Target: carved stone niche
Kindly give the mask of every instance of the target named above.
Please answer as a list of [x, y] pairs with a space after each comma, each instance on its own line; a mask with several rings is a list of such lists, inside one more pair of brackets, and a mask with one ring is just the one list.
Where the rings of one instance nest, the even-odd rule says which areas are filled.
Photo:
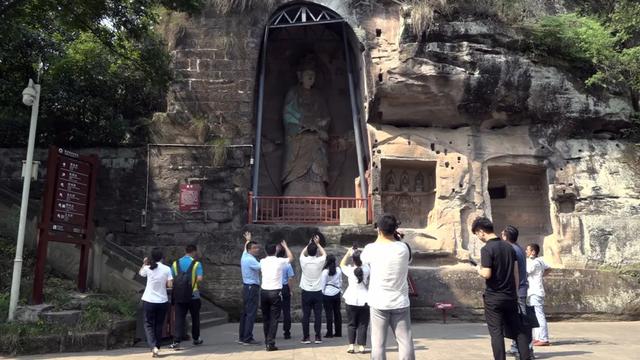
[[436, 161], [430, 161], [387, 159], [381, 159], [381, 196], [383, 212], [394, 214], [401, 222], [401, 228], [427, 228], [429, 211], [433, 210], [436, 196]]

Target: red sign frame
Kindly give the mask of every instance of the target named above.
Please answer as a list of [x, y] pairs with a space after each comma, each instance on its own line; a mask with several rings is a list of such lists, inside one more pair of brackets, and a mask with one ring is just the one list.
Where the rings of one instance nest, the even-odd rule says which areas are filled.
[[41, 304], [43, 300], [44, 273], [47, 255], [48, 243], [51, 241], [75, 244], [81, 249], [78, 279], [78, 289], [84, 292], [87, 288], [87, 278], [90, 246], [95, 232], [93, 219], [94, 215], [96, 182], [99, 164], [99, 158], [95, 155], [81, 155], [59, 147], [50, 146], [47, 167], [47, 182], [43, 200], [42, 217], [39, 226], [37, 254], [33, 287], [32, 303]]
[[191, 211], [200, 209], [200, 196], [201, 186], [198, 184], [180, 184], [179, 207], [180, 211]]

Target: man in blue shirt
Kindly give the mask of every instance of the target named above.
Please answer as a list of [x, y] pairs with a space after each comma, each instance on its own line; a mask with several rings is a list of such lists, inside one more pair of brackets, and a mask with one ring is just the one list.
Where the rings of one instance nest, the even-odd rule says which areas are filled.
[[253, 338], [253, 329], [259, 303], [260, 283], [260, 271], [261, 267], [257, 258], [261, 251], [258, 243], [251, 240], [251, 232], [245, 232], [243, 236], [245, 241], [244, 246], [244, 250], [241, 259], [241, 268], [243, 283], [243, 310], [240, 318], [238, 343], [244, 345], [256, 345], [260, 344]]
[[181, 258], [173, 263], [171, 267], [172, 274], [175, 280], [179, 273], [183, 273], [189, 271], [192, 263], [194, 263], [191, 272], [192, 295], [191, 302], [187, 303], [175, 302], [175, 317], [176, 319], [174, 343], [168, 347], [175, 349], [179, 349], [180, 341], [184, 339], [186, 314], [189, 312], [192, 320], [192, 337], [194, 345], [201, 345], [203, 341], [200, 337], [200, 311], [201, 305], [200, 294], [198, 285], [203, 279], [203, 270], [201, 262], [196, 261], [197, 249], [195, 245], [190, 244], [186, 246], [185, 255]]
[[[282, 313], [283, 323], [284, 339], [291, 339], [290, 329], [291, 331], [291, 302], [292, 292], [291, 290], [294, 286], [293, 282], [293, 278], [295, 275], [292, 264], [288, 264], [286, 268], [283, 273], [282, 282], [283, 286], [282, 291]], [[277, 255], [278, 257], [285, 258], [287, 253], [281, 248]]]
[[[517, 291], [518, 300], [518, 304], [523, 314], [526, 314], [526, 301], [528, 289], [528, 282], [526, 268], [526, 258], [524, 250], [517, 244], [519, 233], [518, 229], [512, 225], [508, 225], [501, 233], [501, 239], [510, 243], [516, 254], [516, 258], [518, 267], [519, 283]], [[532, 329], [524, 329], [529, 341], [530, 356], [533, 358], [533, 351], [531, 343], [532, 337]], [[512, 340], [510, 353], [517, 355], [519, 353], [516, 341]]]

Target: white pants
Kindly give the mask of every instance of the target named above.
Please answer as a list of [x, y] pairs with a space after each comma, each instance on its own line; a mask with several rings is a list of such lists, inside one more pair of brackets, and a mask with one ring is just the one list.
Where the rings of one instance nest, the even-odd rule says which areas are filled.
[[396, 338], [398, 345], [398, 360], [415, 360], [415, 352], [413, 342], [411, 326], [410, 311], [409, 307], [406, 308], [389, 310], [381, 310], [370, 308], [371, 336], [371, 342], [372, 346], [371, 357], [372, 360], [386, 360], [385, 346], [388, 328], [390, 328]]
[[543, 341], [545, 342], [549, 341], [547, 321], [545, 316], [544, 309], [544, 298], [536, 295], [530, 295], [528, 298], [529, 305], [534, 307], [537, 319], [540, 326], [533, 329], [533, 340]]

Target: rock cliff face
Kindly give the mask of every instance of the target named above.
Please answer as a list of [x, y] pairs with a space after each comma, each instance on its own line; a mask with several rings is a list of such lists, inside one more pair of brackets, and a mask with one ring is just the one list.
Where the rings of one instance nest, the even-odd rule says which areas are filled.
[[[336, 12], [346, 21], [356, 50], [357, 106], [362, 126], [374, 214], [393, 210], [405, 224], [406, 239], [416, 252], [412, 273], [424, 290], [412, 303], [420, 317], [429, 318], [428, 310], [437, 301], [454, 301], [460, 309], [478, 310], [478, 299], [465, 296], [481, 291], [480, 281], [459, 282], [459, 278], [469, 278], [466, 260], [478, 256], [481, 245], [469, 231], [470, 224], [477, 215], [491, 216], [498, 227], [513, 224], [521, 230], [520, 244], [539, 243], [546, 260], [558, 268], [576, 269], [625, 266], [640, 263], [640, 169], [638, 145], [619, 140], [619, 130], [628, 126], [632, 105], [623, 97], [587, 90], [574, 72], [549, 58], [529, 56], [527, 35], [521, 30], [486, 18], [463, 13], [454, 19], [437, 18], [426, 36], [412, 33], [407, 14], [396, 1], [345, 1], [325, 0], [316, 2]], [[241, 235], [246, 226], [254, 160], [268, 149], [237, 148], [228, 152], [223, 162], [213, 164], [215, 150], [209, 148], [157, 147], [99, 152], [103, 159], [99, 195], [98, 226], [116, 243], [141, 255], [154, 246], [164, 246], [169, 259], [179, 255], [185, 244], [195, 242], [199, 245], [206, 274], [203, 290], [213, 301], [233, 314], [239, 312]], [[174, 60], [175, 79], [167, 97], [167, 113], [156, 115], [152, 131], [155, 143], [254, 145], [259, 137], [272, 147], [281, 146], [257, 132], [260, 57], [265, 27], [276, 9], [257, 8], [222, 15], [209, 7], [195, 17], [172, 13], [163, 15], [162, 31]], [[597, 278], [604, 285], [615, 275], [585, 271], [577, 275], [566, 269], [552, 283], [550, 291], [559, 303], [570, 304], [573, 298], [562, 297], [565, 282], [573, 276], [571, 296], [589, 295], [591, 300], [575, 305], [587, 313], [638, 313], [636, 288], [626, 278], [615, 283], [625, 295], [612, 308], [605, 305], [615, 295], [585, 286]], [[327, 227], [330, 250], [338, 254], [355, 239], [362, 245], [375, 236], [371, 228], [353, 229]], [[180, 184], [190, 182], [202, 185], [201, 212], [185, 213], [176, 210]], [[6, 164], [13, 156], [8, 149], [0, 159], [0, 179], [19, 189], [19, 168]], [[311, 228], [287, 226], [286, 237], [300, 250]], [[566, 1], [539, 1], [541, 12], [566, 11]], [[267, 241], [278, 227], [250, 226], [259, 241]], [[556, 307], [555, 314], [579, 312], [574, 308]], [[338, 59], [340, 54], [327, 53], [323, 58]], [[278, 5], [292, 5], [296, 1], [280, 1]]]
[[[402, 36], [393, 60], [389, 59], [381, 69], [383, 78], [376, 87], [376, 94], [379, 100], [380, 123], [407, 126], [435, 126], [453, 128], [464, 126], [478, 125], [489, 128], [523, 124], [541, 123], [551, 125], [563, 124], [562, 134], [566, 136], [575, 134], [588, 135], [600, 131], [614, 131], [627, 125], [632, 108], [626, 99], [602, 94], [596, 97], [586, 93], [581, 81], [568, 73], [529, 58], [522, 50], [528, 41], [524, 35], [502, 25], [497, 25], [487, 20], [473, 20], [464, 22], [436, 23], [425, 37]], [[400, 31], [403, 35], [409, 31], [402, 27]]]
[[[638, 184], [637, 145], [614, 140], [622, 128], [628, 127], [632, 106], [627, 98], [587, 89], [574, 72], [551, 57], [532, 56], [529, 50], [531, 45], [525, 31], [498, 21], [462, 13], [455, 20], [436, 17], [427, 34], [413, 34], [406, 10], [380, 5], [368, 9], [369, 19], [361, 21], [366, 34], [377, 34], [366, 38], [371, 55], [368, 70], [372, 77], [369, 134], [372, 146], [372, 187], [376, 214], [385, 211], [385, 204], [395, 201], [405, 205], [404, 218], [420, 216], [427, 220], [426, 227], [407, 230], [416, 248], [434, 254], [448, 253], [460, 259], [478, 255], [481, 246], [469, 232], [469, 224], [476, 215], [489, 215], [498, 226], [513, 224], [521, 229], [521, 246], [534, 241], [544, 249], [545, 258], [556, 266], [585, 267], [634, 263], [640, 245], [627, 235], [639, 225], [637, 188]], [[435, 177], [435, 202], [416, 213], [411, 190], [401, 195], [387, 183], [397, 183], [405, 167], [409, 175], [416, 166]], [[555, 2], [557, 6], [542, 9], [541, 13], [565, 12], [567, 4]], [[384, 167], [394, 168], [391, 176]], [[624, 221], [617, 220], [624, 213]], [[435, 163], [435, 171], [429, 169]]]

